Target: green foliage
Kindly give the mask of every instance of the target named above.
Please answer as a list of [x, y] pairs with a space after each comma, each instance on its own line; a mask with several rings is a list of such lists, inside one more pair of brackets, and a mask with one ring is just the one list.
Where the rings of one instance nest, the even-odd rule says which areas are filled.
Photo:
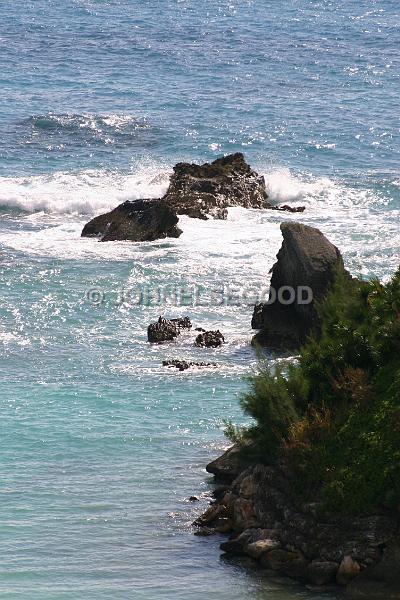
[[309, 340], [301, 351], [298, 362], [285, 371], [278, 369], [274, 372], [264, 367], [250, 379], [250, 388], [241, 401], [244, 411], [256, 421], [244, 435], [252, 439], [258, 449], [258, 453], [266, 462], [278, 457], [288, 462], [295, 475], [296, 488], [302, 497], [315, 498], [316, 494], [323, 498], [328, 509], [360, 514], [384, 507], [397, 509], [400, 505], [400, 269], [385, 287], [377, 281], [363, 282], [338, 274], [330, 295], [319, 308], [322, 321], [321, 337]]
[[282, 369], [278, 368], [273, 373], [266, 367], [249, 379], [250, 389], [241, 399], [241, 405], [245, 412], [255, 420], [255, 424], [250, 427], [247, 432], [247, 438], [251, 439], [260, 450], [260, 459], [270, 460], [275, 457], [283, 442], [291, 424], [298, 420], [298, 415], [295, 405], [295, 399], [287, 384]]
[[248, 428], [243, 426], [243, 427], [236, 426], [230, 421], [224, 421], [225, 428], [224, 431], [225, 436], [234, 444], [239, 444], [244, 445], [248, 434]]

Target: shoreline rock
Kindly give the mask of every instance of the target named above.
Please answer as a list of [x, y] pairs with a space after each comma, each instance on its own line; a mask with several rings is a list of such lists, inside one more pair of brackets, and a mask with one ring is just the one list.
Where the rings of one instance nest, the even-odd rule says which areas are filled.
[[[234, 445], [228, 449], [219, 457], [206, 466], [206, 471], [214, 476], [217, 482], [232, 483], [240, 474], [252, 463], [243, 456], [240, 451], [241, 449], [239, 445]], [[225, 494], [227, 490], [225, 487]]]
[[400, 518], [398, 514], [384, 512], [378, 514], [354, 518], [320, 514], [318, 502], [301, 505], [291, 492], [290, 472], [282, 465], [270, 466], [259, 464], [249, 464], [250, 460], [242, 457], [239, 446], [234, 446], [207, 466], [207, 471], [214, 474], [216, 482], [231, 483], [223, 488], [216, 501], [194, 524], [197, 528], [207, 528], [207, 536], [215, 532], [229, 534], [229, 538], [220, 545], [222, 551], [228, 554], [248, 556], [255, 560], [263, 567], [285, 576], [307, 583], [320, 586], [335, 584], [346, 588], [352, 598], [375, 598], [371, 591], [377, 594], [377, 598], [398, 600], [400, 596], [400, 542], [398, 537]]

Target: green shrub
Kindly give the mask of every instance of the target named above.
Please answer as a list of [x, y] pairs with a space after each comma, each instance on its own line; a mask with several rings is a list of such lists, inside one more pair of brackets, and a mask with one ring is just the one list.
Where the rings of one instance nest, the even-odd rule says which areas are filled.
[[288, 432], [290, 425], [298, 419], [298, 415], [295, 405], [295, 400], [289, 389], [282, 369], [278, 368], [273, 372], [266, 367], [249, 379], [249, 391], [242, 396], [241, 405], [245, 413], [249, 415], [255, 420], [255, 424], [249, 427], [245, 436], [252, 441], [259, 450], [259, 458], [268, 462], [276, 456]]
[[382, 508], [398, 508], [400, 504], [400, 269], [385, 287], [376, 281], [366, 283], [338, 274], [331, 292], [319, 309], [322, 322], [320, 337], [309, 340], [301, 351], [298, 362], [285, 370], [279, 368], [274, 371], [264, 367], [250, 379], [250, 388], [241, 401], [244, 411], [254, 419], [254, 424], [246, 431], [241, 431], [242, 438], [251, 439], [256, 447], [258, 457], [267, 462], [279, 458], [287, 461], [294, 473], [295, 489], [304, 498], [315, 498], [316, 493], [323, 498], [328, 509], [359, 514]]

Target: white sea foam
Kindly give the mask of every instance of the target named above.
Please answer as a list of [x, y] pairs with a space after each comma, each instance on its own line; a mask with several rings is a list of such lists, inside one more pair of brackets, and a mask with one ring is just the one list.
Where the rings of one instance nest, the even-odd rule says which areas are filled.
[[135, 173], [127, 175], [110, 172], [86, 172], [78, 174], [61, 173], [22, 179], [0, 178], [0, 205], [9, 209], [19, 208], [29, 213], [22, 218], [29, 221], [29, 227], [22, 229], [4, 221], [0, 232], [0, 243], [21, 252], [43, 256], [92, 259], [151, 261], [153, 266], [165, 269], [164, 259], [185, 277], [188, 272], [198, 277], [214, 272], [218, 278], [222, 258], [225, 268], [232, 271], [232, 279], [239, 277], [243, 269], [255, 279], [265, 277], [273, 263], [281, 241], [279, 225], [283, 220], [296, 220], [320, 228], [343, 252], [349, 266], [354, 273], [385, 275], [394, 271], [398, 264], [400, 240], [396, 219], [398, 211], [384, 211], [385, 199], [371, 189], [354, 188], [334, 179], [297, 175], [287, 169], [276, 169], [265, 173], [267, 187], [272, 201], [278, 204], [306, 205], [305, 213], [297, 214], [230, 208], [228, 221], [200, 221], [182, 217], [179, 222], [184, 234], [178, 239], [168, 239], [146, 244], [134, 244], [127, 242], [100, 243], [95, 239], [82, 239], [80, 235], [83, 225], [91, 216], [113, 208], [124, 200], [142, 197], [160, 197], [165, 191], [169, 182], [168, 166], [145, 165]]
[[267, 189], [271, 201], [278, 203], [293, 202], [301, 201], [320, 196], [327, 193], [335, 187], [335, 183], [328, 178], [308, 178], [296, 176], [287, 168], [273, 170], [264, 175]]
[[140, 168], [134, 173], [126, 175], [114, 172], [104, 171], [86, 171], [78, 173], [71, 173], [59, 172], [49, 175], [42, 175], [27, 177], [0, 177], [0, 207], [4, 210], [19, 210], [29, 213], [44, 212], [50, 214], [77, 214], [94, 215], [108, 210], [125, 201], [140, 198], [155, 198], [164, 194], [167, 188], [169, 179], [167, 167], [163, 169], [158, 165], [147, 165]]
[[[168, 187], [170, 170], [169, 166], [151, 163], [141, 165], [134, 173], [124, 174], [114, 171], [84, 171], [75, 173], [59, 172], [52, 174], [27, 177], [0, 177], [0, 209], [19, 210], [28, 213], [41, 212], [58, 215], [93, 215], [109, 210], [125, 200], [162, 197]], [[376, 197], [367, 190], [351, 189], [334, 180], [324, 177], [320, 178], [294, 174], [288, 169], [275, 169], [264, 174], [270, 199], [275, 203], [300, 203], [313, 204], [321, 202], [348, 206], [363, 205], [377, 201]]]

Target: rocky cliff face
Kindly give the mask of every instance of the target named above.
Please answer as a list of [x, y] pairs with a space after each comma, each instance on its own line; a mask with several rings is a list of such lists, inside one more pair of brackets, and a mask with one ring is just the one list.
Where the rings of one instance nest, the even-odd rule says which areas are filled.
[[[283, 243], [277, 257], [277, 261], [272, 270], [271, 287], [269, 302], [255, 306], [252, 323], [253, 328], [260, 329], [259, 333], [255, 336], [255, 340], [262, 345], [285, 350], [297, 349], [304, 343], [308, 335], [319, 326], [319, 321], [316, 309], [316, 303], [325, 297], [331, 286], [335, 273], [339, 270], [344, 271], [343, 261], [339, 250], [317, 229], [298, 223], [291, 222], [281, 224]], [[290, 302], [292, 293], [294, 301]]]
[[234, 481], [219, 492], [220, 499], [212, 505], [196, 522], [200, 535], [215, 532], [230, 534], [229, 539], [221, 544], [221, 551], [230, 554], [250, 556], [266, 568], [286, 576], [317, 585], [336, 584], [347, 587], [353, 598], [400, 599], [400, 560], [399, 515], [385, 513], [356, 518], [322, 515], [317, 499], [312, 503], [302, 505], [292, 492], [293, 488], [289, 471], [283, 466], [249, 465], [240, 455], [238, 448], [233, 447], [221, 458], [208, 465], [207, 470], [215, 474], [217, 482]]

